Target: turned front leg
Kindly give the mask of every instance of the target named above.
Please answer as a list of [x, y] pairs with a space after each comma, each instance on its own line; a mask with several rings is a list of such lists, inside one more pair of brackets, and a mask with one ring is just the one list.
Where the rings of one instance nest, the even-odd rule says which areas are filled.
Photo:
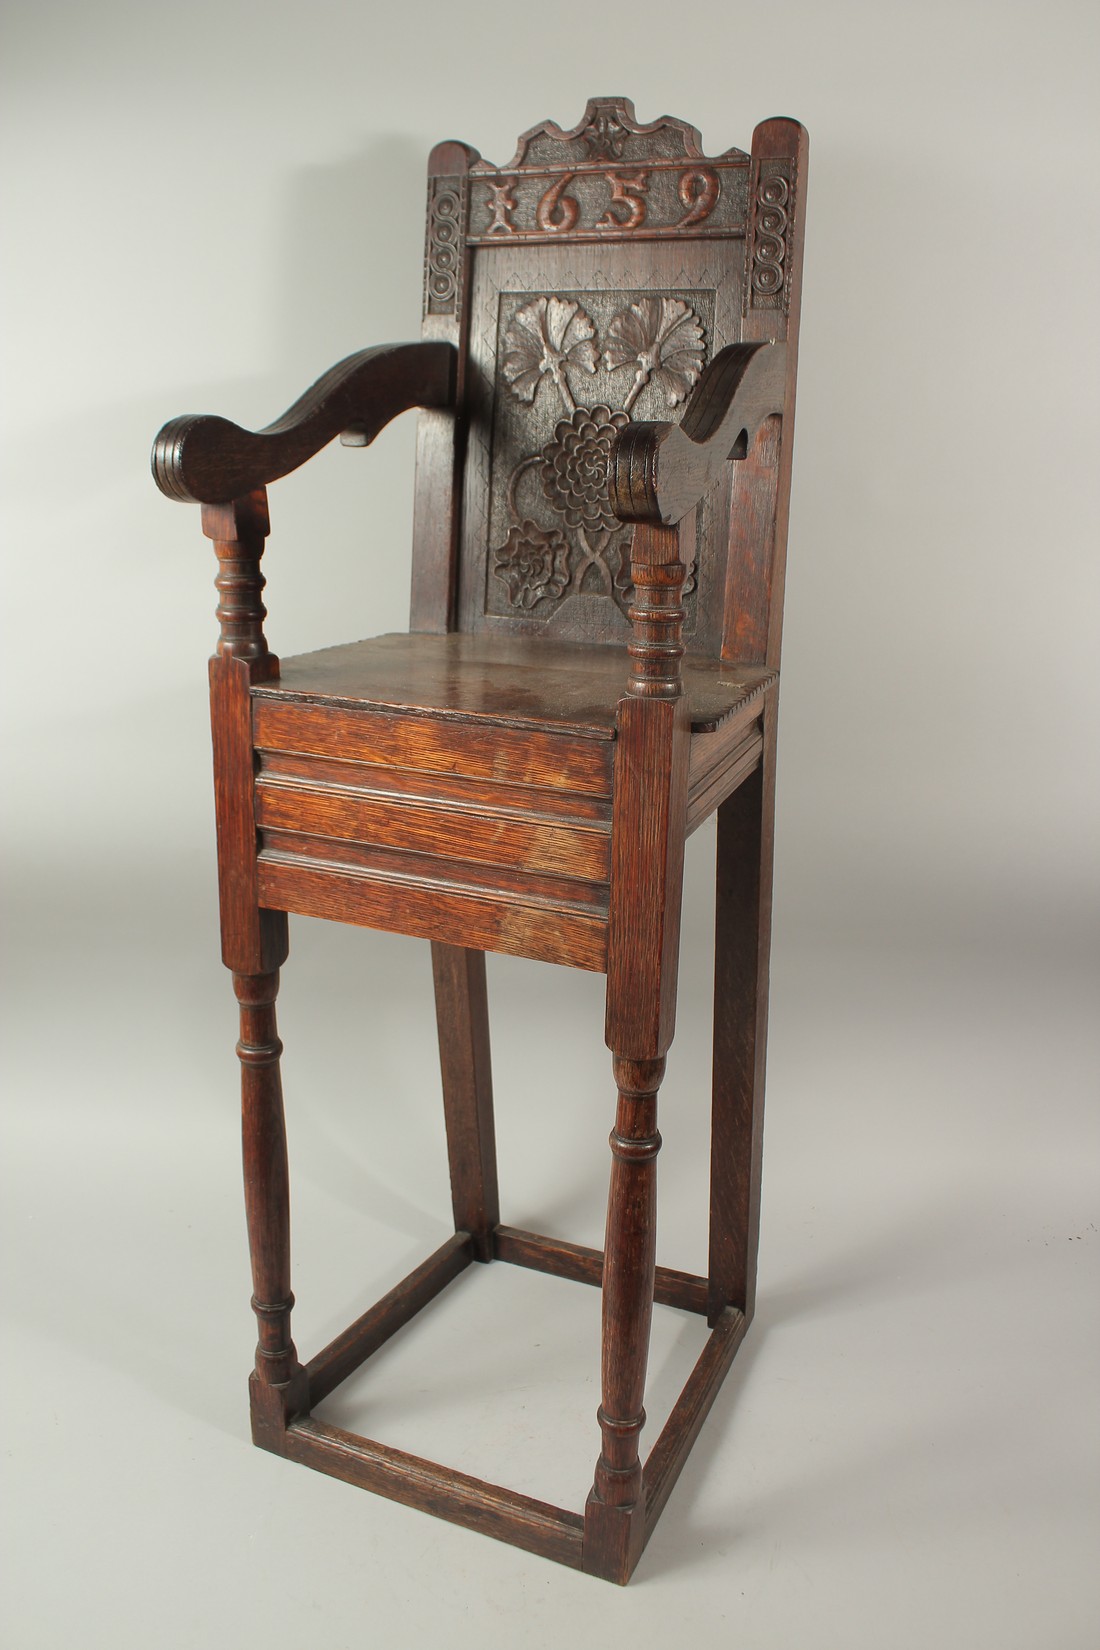
[[600, 1423], [603, 1444], [595, 1472], [594, 1494], [607, 1506], [630, 1507], [642, 1496], [642, 1471], [639, 1454], [639, 1436], [645, 1420], [644, 1395], [653, 1301], [656, 1243], [656, 1159], [662, 1142], [656, 1126], [657, 1094], [666, 1060], [638, 1061], [617, 1058], [613, 1063], [619, 1092], [615, 1127], [610, 1136], [612, 1164], [608, 1204], [603, 1281], [603, 1327]]
[[627, 694], [618, 706], [609, 919], [606, 1039], [613, 1055], [618, 1096], [604, 1258], [601, 1447], [585, 1515], [582, 1568], [622, 1584], [629, 1578], [645, 1543], [646, 1505], [639, 1448], [654, 1287], [656, 1223], [657, 1096], [674, 1027], [690, 727], [680, 681], [683, 612], [680, 598], [685, 573], [676, 529], [637, 527], [633, 542], [632, 671]]
[[656, 1126], [657, 1091], [665, 1068], [665, 1059], [634, 1060], [616, 1056], [613, 1065], [619, 1092], [615, 1126], [610, 1136], [612, 1158], [603, 1267], [601, 1399], [598, 1415], [602, 1444], [586, 1509], [582, 1566], [586, 1571], [625, 1585], [642, 1553], [646, 1536], [646, 1506], [639, 1443], [645, 1421], [644, 1396], [653, 1303], [656, 1241], [656, 1159], [662, 1142]]
[[[258, 1325], [255, 1376], [261, 1389], [279, 1389], [282, 1394], [292, 1384], [301, 1385], [301, 1371], [291, 1334], [289, 1182], [284, 1113], [279, 1064], [282, 1047], [276, 1028], [275, 1003], [279, 980], [278, 971], [255, 975], [233, 973], [234, 988], [240, 1005], [241, 1035], [237, 1046], [242, 1078], [242, 1131], [246, 1211], [254, 1293], [252, 1303]], [[276, 1393], [256, 1393], [267, 1415], [276, 1416], [285, 1406], [271, 1402]]]

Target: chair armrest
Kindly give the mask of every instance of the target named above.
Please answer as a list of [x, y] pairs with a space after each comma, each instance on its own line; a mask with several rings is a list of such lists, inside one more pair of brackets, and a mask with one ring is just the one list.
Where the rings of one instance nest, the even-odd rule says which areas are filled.
[[742, 456], [760, 424], [770, 415], [783, 411], [786, 373], [786, 346], [780, 342], [731, 344], [716, 355], [702, 375], [679, 424], [664, 422], [636, 422], [626, 426], [613, 444], [609, 458], [609, 491], [611, 510], [621, 521], [671, 527], [683, 519], [719, 479], [725, 462], [734, 456]]
[[257, 432], [249, 432], [222, 418], [210, 415], [187, 415], [168, 422], [158, 434], [152, 451], [152, 469], [157, 485], [166, 496], [182, 501], [219, 505], [240, 498], [297, 468], [341, 433], [348, 445], [367, 445], [392, 418], [411, 407], [446, 408], [454, 404], [456, 351], [448, 342], [428, 341], [375, 347], [348, 356], [317, 381], [279, 419]]

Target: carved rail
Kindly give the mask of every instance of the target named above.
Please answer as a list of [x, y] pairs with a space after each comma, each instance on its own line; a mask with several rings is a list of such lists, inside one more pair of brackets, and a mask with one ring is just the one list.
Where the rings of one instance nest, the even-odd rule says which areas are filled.
[[297, 468], [339, 434], [347, 445], [367, 445], [392, 418], [412, 407], [445, 408], [453, 404], [457, 355], [452, 344], [430, 341], [375, 347], [347, 357], [317, 381], [279, 419], [258, 432], [249, 432], [222, 418], [210, 415], [185, 415], [167, 423], [155, 439], [151, 464], [157, 485], [166, 496], [180, 501], [219, 505], [243, 497]]
[[664, 422], [637, 422], [627, 425], [613, 442], [608, 463], [610, 509], [619, 520], [666, 526], [678, 524], [719, 480], [725, 461], [744, 452], [762, 422], [783, 409], [786, 374], [786, 346], [781, 343], [732, 344], [718, 353], [703, 373], [679, 424]]

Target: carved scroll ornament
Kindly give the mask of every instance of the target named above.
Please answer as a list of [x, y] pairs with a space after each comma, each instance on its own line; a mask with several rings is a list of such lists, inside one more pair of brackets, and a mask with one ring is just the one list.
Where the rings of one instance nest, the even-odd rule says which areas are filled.
[[753, 307], [780, 307], [785, 301], [787, 242], [789, 222], [791, 187], [785, 168], [774, 162], [758, 179], [754, 208], [754, 226], [751, 267], [751, 303]]
[[429, 314], [453, 314], [458, 306], [465, 253], [465, 180], [458, 177], [435, 178], [429, 208], [425, 279], [425, 312]]

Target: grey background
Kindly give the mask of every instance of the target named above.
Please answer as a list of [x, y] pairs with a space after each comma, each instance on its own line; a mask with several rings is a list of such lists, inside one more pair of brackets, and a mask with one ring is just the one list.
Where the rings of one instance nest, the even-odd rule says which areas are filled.
[[[9, 6], [4, 50], [5, 216], [5, 1315], [6, 1639], [12, 1646], [582, 1645], [629, 1633], [639, 1645], [863, 1646], [1092, 1646], [1096, 1632], [1096, 1256], [1097, 10], [1089, 4], [1005, 4], [507, 7], [191, 4], [104, 3]], [[213, 640], [213, 563], [193, 512], [155, 494], [144, 456], [161, 421], [188, 409], [264, 423], [341, 354], [418, 328], [424, 158], [438, 137], [463, 137], [500, 162], [534, 120], [576, 121], [588, 96], [613, 92], [695, 121], [711, 149], [746, 141], [759, 118], [794, 113], [811, 129], [811, 187], [783, 700], [761, 1307], [751, 1336], [631, 1589], [624, 1594], [251, 1451], [243, 1390], [252, 1341], [237, 1162], [232, 995], [217, 960], [204, 660]], [[307, 1355], [444, 1237], [447, 1208], [426, 946], [298, 921], [281, 1001], [294, 1178], [298, 1344]], [[461, 1284], [337, 1411], [381, 1438], [579, 1506], [594, 1459], [598, 1296], [498, 1267]], [[490, 961], [505, 1219], [599, 1242], [611, 1092], [598, 980], [499, 958]], [[362, 454], [335, 448], [273, 490], [269, 633], [283, 654], [405, 624], [412, 419]], [[661, 1259], [703, 1264], [709, 831], [691, 845], [681, 1017], [664, 1094]], [[675, 1314], [661, 1315], [653, 1359], [653, 1436], [696, 1346]]]

